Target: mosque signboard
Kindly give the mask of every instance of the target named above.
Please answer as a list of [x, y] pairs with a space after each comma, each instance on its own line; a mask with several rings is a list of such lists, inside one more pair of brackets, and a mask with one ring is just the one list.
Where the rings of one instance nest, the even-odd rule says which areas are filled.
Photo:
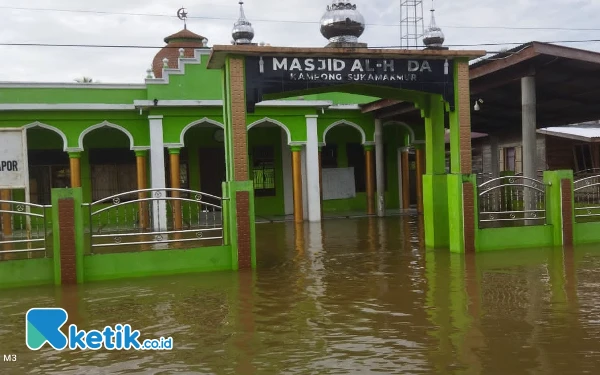
[[28, 167], [27, 148], [26, 131], [19, 128], [5, 128], [0, 130], [0, 189], [28, 189]]
[[256, 103], [263, 100], [262, 96], [275, 93], [298, 91], [328, 86], [355, 84], [364, 84], [439, 94], [452, 104], [454, 96], [454, 62], [450, 59], [432, 59], [412, 58], [398, 59], [376, 58], [338, 58], [326, 57], [322, 58], [285, 56], [246, 56], [246, 76], [247, 98], [249, 102]]

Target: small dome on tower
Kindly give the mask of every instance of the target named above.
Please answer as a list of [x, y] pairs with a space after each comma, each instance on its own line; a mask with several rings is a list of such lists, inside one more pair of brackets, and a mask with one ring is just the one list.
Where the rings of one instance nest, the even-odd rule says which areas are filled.
[[164, 61], [167, 59], [168, 68], [178, 68], [178, 60], [180, 57], [193, 58], [195, 49], [206, 49], [208, 41], [205, 37], [194, 33], [190, 31], [186, 28], [165, 38], [164, 40], [167, 44], [155, 57], [153, 61], [153, 73], [156, 78], [162, 78], [162, 71], [165, 64]]
[[439, 49], [444, 48], [443, 45], [445, 38], [444, 34], [441, 29], [436, 25], [435, 16], [435, 10], [432, 3], [431, 16], [431, 22], [429, 27], [425, 31], [423, 38], [423, 42], [426, 48], [435, 49]]
[[232, 32], [232, 44], [238, 45], [241, 44], [251, 44], [254, 37], [254, 30], [251, 23], [247, 20], [244, 12], [243, 5], [243, 1], [240, 1], [240, 15], [239, 19], [235, 23]]
[[331, 5], [327, 6], [327, 10], [321, 20], [321, 32], [324, 37], [328, 39], [330, 43], [358, 43], [358, 39], [363, 33], [365, 29], [365, 20], [361, 13], [357, 10], [357, 6], [349, 2], [339, 1], [334, 0]]

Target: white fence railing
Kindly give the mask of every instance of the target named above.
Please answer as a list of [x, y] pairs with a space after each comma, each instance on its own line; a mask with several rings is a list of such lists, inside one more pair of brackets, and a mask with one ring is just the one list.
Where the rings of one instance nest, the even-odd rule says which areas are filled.
[[89, 228], [92, 253], [99, 248], [109, 248], [113, 247], [145, 250], [181, 247], [183, 243], [195, 243], [206, 241], [223, 242], [223, 227], [222, 198], [196, 191], [164, 188], [132, 191], [105, 198], [91, 204], [85, 204], [89, 209]]
[[525, 224], [530, 225], [542, 225], [546, 223], [546, 187], [544, 183], [538, 180], [520, 176], [511, 176], [507, 177], [502, 177], [490, 180], [478, 186], [479, 198], [479, 217], [480, 227], [503, 226], [516, 226]]
[[51, 206], [46, 206], [15, 201], [0, 201], [0, 259], [8, 259], [13, 257], [9, 254], [21, 254], [26, 253], [30, 258], [36, 253], [46, 253], [48, 248], [47, 243], [49, 228], [49, 224], [46, 215], [46, 209]]

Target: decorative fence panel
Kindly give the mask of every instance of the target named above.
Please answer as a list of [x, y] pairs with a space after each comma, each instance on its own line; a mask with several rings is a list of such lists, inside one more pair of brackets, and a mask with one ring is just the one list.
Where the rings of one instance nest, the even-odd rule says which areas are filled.
[[49, 231], [50, 224], [47, 216], [46, 209], [52, 207], [15, 201], [0, 201], [0, 260], [8, 260], [49, 256]]
[[575, 211], [576, 222], [580, 223], [585, 222], [600, 221], [600, 175], [596, 171], [596, 175], [579, 179], [574, 182], [574, 189]]
[[542, 181], [520, 176], [510, 176], [493, 179], [478, 186], [479, 198], [479, 220], [480, 228], [521, 226], [526, 225], [546, 225], [546, 186]]
[[189, 190], [164, 188], [166, 189], [150, 189], [133, 191], [112, 196], [84, 206], [89, 207], [89, 233], [92, 252], [105, 251], [110, 248], [117, 248], [121, 251], [138, 251], [175, 248], [183, 248], [184, 244], [188, 248], [200, 247], [206, 244], [223, 245], [223, 227], [222, 198]]

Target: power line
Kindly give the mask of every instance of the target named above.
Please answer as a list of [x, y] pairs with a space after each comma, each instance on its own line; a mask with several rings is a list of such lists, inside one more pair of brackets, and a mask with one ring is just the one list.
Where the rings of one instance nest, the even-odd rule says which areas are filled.
[[[127, 49], [152, 49], [175, 48], [179, 49], [181, 47], [175, 46], [154, 46], [132, 45], [107, 45], [85, 44], [63, 44], [41, 43], [0, 43], [0, 46], [17, 47], [54, 47], [77, 48], [104, 48]], [[518, 45], [522, 45], [529, 42], [502, 42], [500, 43], [490, 43], [468, 44], [458, 44], [444, 45], [447, 47], [486, 47], [495, 46]], [[588, 39], [586, 40], [572, 40], [552, 41], [542, 42], [547, 44], [570, 43], [595, 43], [600, 42], [600, 39]], [[401, 49], [401, 46], [373, 46], [369, 49]], [[492, 54], [497, 52], [488, 52]]]
[[[44, 8], [32, 8], [20, 7], [0, 6], [0, 9], [26, 11], [54, 12], [71, 13], [77, 13], [103, 15], [137, 16], [144, 17], [177, 18], [176, 15], [157, 14], [149, 13], [117, 12], [92, 10], [72, 9]], [[487, 29], [510, 30], [528, 30], [551, 31], [600, 31], [600, 28], [577, 28], [555, 27], [538, 27], [486, 26], [464, 26], [442, 25], [441, 28], [454, 29]], [[253, 19], [252, 22], [286, 23], [307, 24], [319, 24], [319, 21], [287, 20], [263, 19]], [[236, 17], [219, 17], [197, 16], [188, 16], [188, 19], [223, 21], [234, 22]], [[385, 24], [367, 23], [367, 26], [386, 27], [398, 27], [398, 24]]]

